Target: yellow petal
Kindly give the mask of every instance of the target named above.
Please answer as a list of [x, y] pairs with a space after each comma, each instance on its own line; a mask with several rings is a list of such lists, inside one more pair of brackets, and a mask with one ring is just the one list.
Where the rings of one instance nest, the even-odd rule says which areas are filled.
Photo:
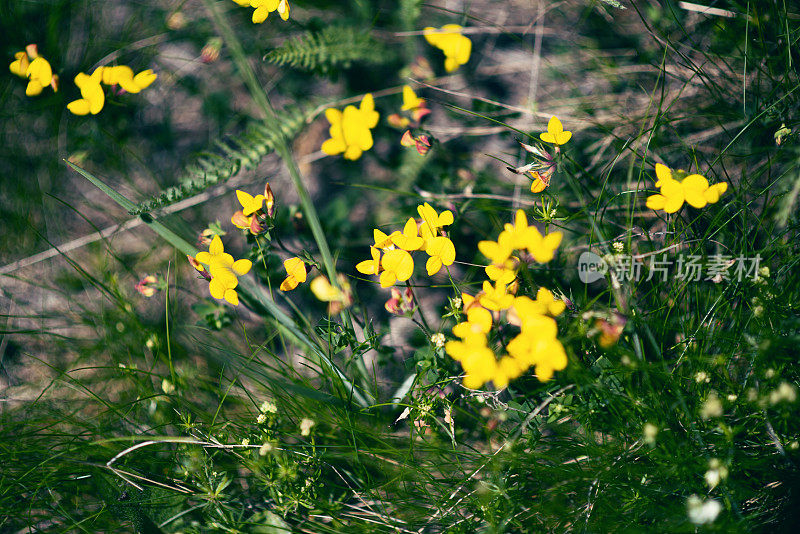
[[397, 280], [395, 273], [387, 270], [382, 272], [379, 279], [381, 287], [385, 288], [393, 286]]
[[347, 148], [343, 138], [332, 138], [327, 140], [322, 144], [321, 149], [325, 154], [332, 155], [336, 155], [344, 152]]
[[215, 235], [211, 242], [209, 246], [209, 252], [212, 256], [221, 255], [224, 251], [224, 246], [219, 236], [220, 235]]
[[35, 80], [44, 87], [45, 86], [49, 85], [53, 75], [51, 66], [47, 60], [42, 57], [37, 57], [29, 64], [26, 70], [26, 74], [31, 80]]
[[655, 169], [657, 178], [656, 183], [655, 182], [656, 187], [661, 187], [663, 183], [672, 179], [672, 174], [670, 169], [666, 166], [662, 164], [658, 163], [655, 165]]
[[26, 88], [26, 95], [30, 97], [39, 95], [42, 91], [44, 87], [38, 80], [31, 79], [28, 84]]
[[646, 202], [646, 206], [651, 209], [656, 210], [663, 210], [666, 204], [666, 197], [660, 194], [656, 194], [648, 197]]
[[663, 195], [666, 197], [666, 201], [664, 209], [668, 213], [675, 213], [681, 208], [684, 202], [684, 192], [681, 184], [674, 180], [671, 180], [663, 183], [661, 190]]
[[431, 276], [437, 273], [441, 270], [443, 264], [440, 258], [434, 256], [429, 258], [426, 263], [427, 275]]
[[136, 74], [133, 79], [134, 83], [141, 89], [145, 88], [152, 84], [157, 78], [157, 74], [151, 69], [147, 69]]
[[[255, 10], [252, 15], [252, 22], [259, 24], [264, 22], [269, 15], [269, 11], [262, 5]], [[293, 289], [295, 288], [290, 288]]]
[[560, 120], [556, 116], [552, 116], [548, 123], [548, 133], [555, 135], [560, 133], [564, 131], [563, 126]]
[[220, 299], [224, 298], [225, 293], [228, 288], [225, 285], [222, 281], [215, 277], [211, 279], [209, 286], [210, 295], [216, 299]]
[[307, 275], [305, 264], [303, 260], [297, 257], [293, 257], [284, 261], [284, 267], [288, 275], [294, 277], [299, 282], [305, 282]]
[[706, 190], [694, 189], [685, 189], [684, 192], [685, 199], [687, 203], [696, 208], [703, 208], [708, 202], [704, 194]]
[[402, 111], [412, 110], [420, 106], [425, 101], [416, 95], [411, 87], [406, 84], [403, 88], [403, 105], [401, 108]]
[[382, 265], [385, 271], [393, 272], [399, 281], [406, 281], [413, 275], [414, 263], [410, 254], [404, 250], [396, 249], [385, 252], [382, 261]]
[[252, 267], [252, 262], [247, 259], [241, 259], [234, 262], [231, 268], [236, 274], [241, 276], [249, 272]]
[[542, 141], [555, 144], [556, 143], [556, 139], [554, 135], [549, 132], [545, 132], [540, 134], [540, 137]]
[[547, 186], [541, 178], [540, 178], [538, 173], [531, 173], [534, 175], [534, 179], [531, 185], [531, 193], [539, 193], [543, 191]]
[[238, 305], [239, 301], [237, 292], [233, 289], [227, 289], [224, 294], [224, 297], [226, 301], [233, 305]]
[[572, 136], [572, 132], [568, 131], [564, 131], [560, 133], [555, 135], [555, 140], [556, 144], [561, 145], [565, 144], [570, 140]]
[[685, 191], [689, 189], [698, 190], [701, 192], [705, 191], [709, 186], [707, 179], [701, 175], [697, 174], [692, 174], [683, 179], [681, 183]]
[[282, 282], [279, 289], [282, 291], [289, 291], [293, 290], [298, 286], [299, 282], [297, 279], [290, 275]]
[[90, 105], [88, 101], [84, 99], [78, 99], [67, 104], [67, 109], [72, 113], [76, 115], [85, 115], [89, 114], [90, 110]]

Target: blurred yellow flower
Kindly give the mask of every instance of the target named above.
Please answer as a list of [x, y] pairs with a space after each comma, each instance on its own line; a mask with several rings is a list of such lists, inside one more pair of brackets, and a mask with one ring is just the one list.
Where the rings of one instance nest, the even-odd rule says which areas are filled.
[[130, 67], [123, 65], [118, 66], [100, 67], [95, 72], [100, 71], [102, 78], [102, 83], [109, 86], [118, 85], [128, 93], [137, 93], [151, 84], [158, 77], [150, 68], [135, 75], [133, 71]]
[[76, 115], [97, 114], [102, 110], [105, 102], [105, 95], [101, 86], [102, 76], [102, 70], [98, 69], [90, 76], [82, 72], [77, 75], [74, 80], [80, 90], [82, 98], [71, 102], [67, 106], [68, 110]]
[[371, 130], [378, 124], [379, 114], [375, 111], [373, 95], [369, 93], [363, 97], [359, 109], [352, 105], [347, 106], [343, 112], [334, 108], [326, 109], [325, 114], [331, 125], [329, 131], [331, 137], [322, 144], [321, 150], [328, 155], [336, 155], [344, 152], [344, 159], [357, 160], [363, 152], [373, 147], [373, 141]]
[[539, 135], [542, 141], [558, 145], [566, 144], [572, 136], [572, 132], [564, 130], [561, 121], [556, 116], [552, 116], [548, 123], [548, 131]]
[[424, 35], [427, 42], [433, 46], [442, 50], [445, 56], [445, 71], [450, 72], [456, 71], [459, 66], [467, 63], [470, 57], [472, 44], [470, 39], [461, 33], [462, 27], [454, 24], [448, 24], [439, 29], [428, 27], [424, 28]]
[[29, 80], [26, 90], [26, 96], [36, 96], [40, 94], [46, 86], [51, 86], [55, 92], [58, 88], [57, 83], [58, 78], [53, 73], [50, 63], [44, 58], [38, 55], [38, 50], [36, 45], [28, 45], [25, 51], [18, 52], [14, 54], [15, 59], [9, 66], [9, 71], [18, 76]]
[[701, 208], [710, 203], [716, 203], [722, 194], [726, 192], [728, 185], [725, 181], [710, 186], [706, 178], [698, 174], [691, 174], [679, 181], [673, 178], [671, 169], [662, 164], [656, 164], [655, 170], [657, 179], [655, 185], [661, 189], [659, 194], [649, 196], [646, 202], [648, 208], [656, 210], [662, 210], [668, 213], [675, 213], [682, 207], [685, 202], [696, 208]]
[[252, 22], [259, 24], [268, 18], [269, 13], [277, 11], [281, 18], [285, 21], [289, 18], [290, 7], [287, 0], [232, 0], [237, 4], [244, 7], [253, 7], [255, 10], [252, 15]]
[[280, 288], [281, 291], [289, 291], [293, 290], [301, 283], [305, 282], [307, 278], [307, 273], [305, 263], [300, 257], [293, 257], [284, 261], [284, 267], [287, 273], [287, 278], [281, 283]]

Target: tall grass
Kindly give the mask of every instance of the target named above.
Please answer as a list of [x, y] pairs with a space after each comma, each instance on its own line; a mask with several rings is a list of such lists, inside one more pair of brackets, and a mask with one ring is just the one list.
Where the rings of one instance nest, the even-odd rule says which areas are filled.
[[[797, 201], [800, 188], [798, 42], [800, 14], [790, 3], [729, 2], [712, 12], [684, 2], [580, 2], [496, 5], [492, 2], [293, 2], [287, 23], [273, 12], [262, 26], [250, 23], [251, 9], [211, 0], [170, 6], [82, 3], [5, 6], [1, 24], [8, 58], [33, 40], [61, 73], [60, 92], [30, 100], [20, 78], [3, 77], [2, 235], [4, 272], [0, 337], [0, 532], [596, 532], [795, 531], [799, 500], [797, 398], [800, 284]], [[479, 291], [486, 261], [477, 242], [495, 239], [519, 207], [542, 231], [565, 233], [554, 261], [519, 269], [517, 296], [550, 288], [567, 306], [556, 322], [569, 364], [544, 383], [530, 371], [503, 388], [465, 388], [462, 369], [431, 336], [445, 334], [465, 315], [455, 299]], [[448, 234], [457, 251], [456, 263], [430, 278], [419, 265], [410, 283], [418, 309], [405, 318], [385, 311], [390, 292], [354, 268], [369, 256], [373, 228], [399, 229], [424, 201], [455, 213]], [[77, 97], [71, 76], [110, 59], [155, 67], [160, 77], [149, 93], [121, 97], [96, 117], [71, 117], [63, 103]], [[329, 126], [321, 112], [359, 101], [370, 91], [381, 114], [373, 148], [354, 163], [318, 152]], [[205, 249], [196, 236], [219, 220], [227, 252], [253, 260], [251, 273], [240, 278], [238, 307], [215, 299], [184, 257]], [[670, 214], [645, 207], [654, 188], [656, 162], [729, 184], [719, 202]], [[516, 140], [533, 144], [554, 114], [574, 133], [546, 190], [533, 195], [527, 177], [506, 171], [532, 161]], [[433, 110], [422, 131], [436, 139], [426, 157], [399, 144], [401, 132], [386, 124], [408, 82]], [[305, 285], [282, 293], [283, 259], [298, 255], [340, 287], [352, 285], [352, 306], [331, 311]], [[228, 223], [238, 205], [233, 190], [260, 191], [269, 179], [278, 207], [269, 231], [255, 238]], [[471, 60], [452, 74], [444, 71], [442, 53], [425, 43], [422, 28], [461, 23], [472, 41]], [[612, 268], [596, 282], [583, 283], [578, 266], [590, 251]], [[678, 264], [693, 256], [706, 269], [698, 281], [677, 276]], [[151, 299], [138, 294], [133, 287], [147, 273], [161, 280]], [[220, 59], [202, 64], [199, 49], [221, 37]], [[642, 262], [641, 276], [631, 280], [614, 270], [632, 259]], [[331, 45], [338, 32], [356, 41], [348, 51]], [[517, 332], [509, 326], [495, 331], [495, 348]], [[11, 264], [53, 247], [55, 259], [34, 260]], [[726, 279], [707, 270], [733, 260]], [[131, 231], [97, 232], [120, 222]], [[666, 275], [653, 270], [655, 260], [669, 263]]]

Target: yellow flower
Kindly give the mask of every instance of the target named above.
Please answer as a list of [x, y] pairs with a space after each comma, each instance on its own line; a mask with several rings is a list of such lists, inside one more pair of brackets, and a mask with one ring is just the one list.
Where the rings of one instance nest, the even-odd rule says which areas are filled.
[[341, 289], [334, 287], [324, 275], [319, 275], [311, 281], [309, 288], [318, 300], [329, 303], [328, 313], [332, 315], [340, 312], [343, 308], [348, 307], [352, 304], [351, 288], [345, 277], [340, 274], [337, 279]]
[[419, 236], [417, 224], [413, 218], [409, 218], [404, 227], [402, 233], [396, 232], [390, 236], [393, 243], [400, 248], [407, 251], [413, 251], [422, 248], [424, 244], [423, 238]]
[[392, 237], [400, 232], [395, 231], [391, 234], [387, 235], [387, 234], [378, 229], [374, 229], [373, 232], [374, 242], [375, 242], [374, 246], [378, 248], [383, 250], [387, 249], [394, 248], [394, 244], [392, 242]]
[[81, 72], [75, 78], [75, 83], [80, 90], [82, 98], [71, 102], [67, 106], [68, 110], [76, 115], [97, 114], [102, 110], [105, 102], [105, 95], [101, 86], [103, 69], [98, 69], [90, 76]]
[[36, 57], [28, 66], [26, 70], [26, 75], [30, 80], [26, 89], [26, 96], [35, 96], [41, 93], [43, 88], [51, 84], [53, 76], [52, 68], [47, 60], [42, 57]]
[[283, 263], [288, 276], [281, 284], [279, 289], [282, 291], [289, 291], [293, 290], [301, 283], [305, 282], [307, 278], [307, 273], [304, 261], [298, 257], [294, 257], [286, 260]]
[[439, 29], [427, 26], [424, 30], [425, 39], [432, 45], [442, 50], [445, 56], [445, 71], [450, 72], [456, 71], [459, 66], [467, 63], [470, 57], [472, 44], [470, 39], [461, 33], [462, 27], [454, 24], [448, 24]]
[[423, 226], [427, 227], [431, 234], [435, 235], [446, 226], [453, 224], [454, 219], [451, 210], [446, 210], [438, 214], [434, 208], [429, 203], [425, 202], [424, 204], [417, 207], [418, 212], [423, 221]]
[[539, 135], [542, 141], [558, 145], [566, 144], [570, 139], [573, 133], [569, 131], [564, 131], [562, 123], [556, 116], [552, 116], [548, 123], [548, 131]]
[[675, 213], [682, 207], [685, 201], [695, 208], [701, 208], [710, 203], [716, 203], [720, 197], [727, 189], [727, 182], [720, 182], [710, 187], [706, 178], [698, 174], [691, 174], [679, 181], [672, 177], [672, 171], [664, 165], [656, 163], [656, 173], [657, 179], [655, 185], [660, 188], [660, 194], [649, 196], [646, 202], [648, 208], [656, 210], [663, 210], [667, 213]]
[[513, 244], [513, 237], [504, 231], [499, 234], [497, 242], [491, 241], [480, 241], [478, 244], [479, 251], [490, 260], [493, 264], [502, 265], [509, 259], [514, 249]]
[[407, 251], [399, 249], [386, 251], [381, 261], [381, 266], [383, 270], [379, 278], [381, 287], [391, 287], [398, 281], [402, 282], [407, 280], [413, 275], [414, 265], [413, 259]]
[[519, 264], [519, 260], [515, 257], [512, 257], [499, 265], [492, 263], [485, 268], [485, 273], [490, 280], [506, 285], [511, 283], [516, 278], [517, 268]]
[[561, 231], [552, 232], [544, 236], [534, 227], [530, 227], [527, 236], [526, 247], [528, 251], [538, 263], [547, 263], [553, 259], [555, 251], [561, 242], [563, 235]]
[[484, 281], [482, 289], [483, 293], [479, 298], [480, 305], [489, 310], [499, 311], [507, 309], [512, 306], [514, 300], [514, 296], [508, 293], [505, 285], [498, 282], [494, 286], [488, 281]]
[[261, 23], [265, 21], [270, 13], [276, 11], [284, 21], [289, 19], [290, 6], [287, 0], [234, 0], [238, 5], [249, 6], [256, 8], [252, 15], [252, 23]]
[[195, 258], [196, 262], [203, 263], [208, 266], [208, 272], [211, 277], [209, 288], [211, 296], [217, 299], [224, 299], [234, 305], [238, 305], [238, 295], [235, 289], [238, 285], [238, 277], [248, 273], [252, 266], [251, 260], [243, 259], [234, 261], [232, 256], [224, 251], [222, 242], [219, 236], [215, 236], [209, 246], [209, 251], [200, 251]]
[[374, 108], [374, 100], [370, 92], [363, 97], [359, 109], [352, 105], [347, 106], [343, 112], [334, 108], [326, 109], [325, 114], [331, 125], [329, 131], [331, 138], [323, 143], [321, 150], [328, 155], [344, 154], [345, 159], [354, 160], [358, 159], [364, 151], [369, 150], [373, 145], [371, 130], [378, 124], [379, 115]]
[[242, 206], [243, 216], [249, 216], [262, 208], [266, 199], [264, 195], [259, 194], [254, 197], [244, 191], [236, 190], [237, 198]]
[[566, 309], [566, 304], [560, 300], [556, 300], [551, 292], [545, 288], [540, 288], [537, 294], [536, 301], [526, 296], [515, 297], [511, 312], [512, 317], [509, 317], [509, 322], [522, 327], [527, 319], [543, 315], [558, 316]]
[[403, 104], [401, 108], [402, 111], [412, 111], [420, 107], [425, 105], [425, 100], [418, 97], [410, 86], [406, 85], [403, 88]]
[[380, 271], [380, 261], [381, 251], [376, 247], [370, 247], [371, 259], [360, 262], [356, 265], [356, 269], [363, 274], [370, 275], [377, 275]]
[[123, 65], [118, 66], [104, 67], [98, 68], [102, 76], [102, 83], [109, 85], [118, 85], [128, 93], [137, 93], [151, 84], [158, 77], [150, 68], [135, 75], [130, 67]]
[[26, 53], [27, 52], [22, 51], [15, 53], [15, 61], [12, 62], [9, 67], [11, 72], [16, 75], [23, 78], [27, 78], [27, 69], [30, 62]]
[[426, 245], [425, 252], [431, 257], [427, 260], [426, 267], [428, 275], [431, 276], [439, 272], [443, 265], [449, 266], [454, 263], [456, 255], [454, 245], [451, 240], [443, 236], [437, 236], [426, 240]]

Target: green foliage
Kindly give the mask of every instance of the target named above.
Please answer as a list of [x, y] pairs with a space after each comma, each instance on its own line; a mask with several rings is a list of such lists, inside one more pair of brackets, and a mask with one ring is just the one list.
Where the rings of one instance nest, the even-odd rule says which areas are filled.
[[[33, 215], [7, 224], [15, 239], [56, 244], [104, 228], [123, 211], [143, 216], [144, 224], [86, 247], [64, 248], [64, 262], [4, 276], [0, 317], [0, 532], [275, 533], [296, 532], [794, 532], [800, 522], [800, 442], [798, 345], [800, 341], [799, 136], [798, 20], [790, 3], [728, 2], [735, 17], [689, 11], [677, 3], [593, 2], [548, 5], [541, 47], [535, 44], [537, 8], [522, 2], [504, 4], [510, 17], [496, 28], [486, 21], [497, 5], [481, 0], [456, 12], [419, 1], [293, 2], [289, 23], [274, 14], [262, 25], [250, 24], [250, 8], [207, 0], [212, 15], [193, 9], [191, 23], [176, 30], [172, 13], [133, 3], [121, 31], [93, 18], [95, 4], [58, 3], [48, 11], [49, 47], [83, 41], [101, 57], [111, 49], [128, 56], [152, 47], [163, 89], [139, 109], [110, 104], [99, 117], [66, 118], [52, 107], [76, 93], [64, 59], [61, 90], [38, 100], [24, 97], [24, 79], [3, 87], [7, 158], [0, 158], [3, 172], [21, 185], [3, 189], [2, 206], [25, 206]], [[570, 363], [545, 383], [528, 371], [502, 389], [463, 387], [463, 366], [446, 353], [454, 325], [466, 319], [461, 295], [478, 293], [487, 261], [477, 243], [497, 238], [519, 207], [541, 232], [564, 232], [554, 260], [542, 265], [520, 253], [515, 295], [533, 297], [541, 286], [553, 290], [567, 307], [555, 320]], [[368, 257], [374, 229], [398, 230], [423, 201], [455, 215], [446, 235], [455, 243], [458, 261], [431, 278], [418, 263], [407, 304], [391, 315], [390, 292], [353, 267]], [[164, 220], [151, 213], [252, 168], [274, 152], [292, 176], [271, 175], [275, 215], [261, 214], [262, 232], [236, 229], [228, 222], [238, 203], [233, 192]], [[324, 94], [326, 103], [372, 91], [380, 117], [370, 149], [356, 162], [318, 152], [330, 129], [313, 94]], [[224, 239], [226, 252], [254, 263], [238, 281], [239, 306], [209, 298], [209, 284], [183, 258], [197, 251], [170, 227], [187, 236], [209, 226]], [[718, 203], [668, 214], [645, 207], [654, 187], [656, 161], [730, 184]], [[193, 137], [150, 116], [157, 104], [189, 114], [220, 95], [230, 95], [230, 108], [262, 110], [267, 119], [240, 126], [241, 114], [208, 129], [201, 113], [184, 129], [200, 133], [185, 143], [154, 150], [147, 140]], [[531, 175], [508, 172], [532, 161], [516, 140], [534, 144], [554, 113], [574, 135], [557, 153], [549, 187], [530, 194]], [[386, 118], [403, 104], [397, 89], [407, 83], [426, 101], [432, 112], [414, 132], [429, 131], [437, 140], [425, 157], [398, 142], [404, 129], [390, 129]], [[470, 26], [473, 54], [468, 64], [451, 74], [418, 30], [450, 23]], [[135, 206], [130, 192], [152, 188], [147, 171], [185, 158], [209, 137], [213, 148], [156, 197]], [[706, 263], [758, 258], [760, 268], [744, 277], [679, 278], [674, 269], [679, 254]], [[633, 278], [610, 273], [589, 284], [578, 279], [578, 257], [590, 250], [614, 268], [639, 258], [643, 277]], [[23, 4], [1, 25], [21, 48], [42, 6]], [[348, 294], [347, 308], [319, 300], [308, 286], [324, 274]], [[225, 42], [218, 62], [169, 63], [220, 35]], [[305, 260], [309, 279], [291, 293], [278, 290], [289, 256]], [[520, 329], [509, 321], [490, 332], [490, 348], [499, 352]], [[154, 297], [140, 296], [133, 287], [147, 273], [158, 278]], [[174, 79], [193, 88], [193, 101], [158, 100], [178, 91]], [[672, 260], [670, 275], [662, 279], [651, 260]], [[256, 67], [252, 55], [267, 43], [278, 43]], [[75, 190], [71, 204], [42, 201]], [[80, 56], [68, 45], [51, 57]]]
[[324, 74], [329, 73], [336, 69], [347, 68], [354, 62], [361, 62], [369, 64], [379, 64], [387, 61], [387, 49], [380, 43], [373, 39], [369, 32], [361, 28], [336, 26], [328, 26], [318, 31], [310, 31], [289, 39], [280, 46], [268, 51], [265, 56], [265, 60], [279, 66], [287, 65], [299, 69], [318, 72]]
[[130, 215], [141, 215], [165, 207], [202, 192], [212, 186], [223, 184], [244, 169], [253, 169], [268, 155], [274, 151], [278, 142], [282, 139], [292, 139], [304, 128], [312, 110], [306, 107], [294, 106], [280, 112], [275, 121], [255, 121], [249, 124], [243, 133], [215, 142], [215, 151], [202, 154], [194, 163], [184, 169], [185, 176], [179, 179], [179, 183], [164, 190], [149, 200], [141, 202], [134, 208], [129, 210]]

